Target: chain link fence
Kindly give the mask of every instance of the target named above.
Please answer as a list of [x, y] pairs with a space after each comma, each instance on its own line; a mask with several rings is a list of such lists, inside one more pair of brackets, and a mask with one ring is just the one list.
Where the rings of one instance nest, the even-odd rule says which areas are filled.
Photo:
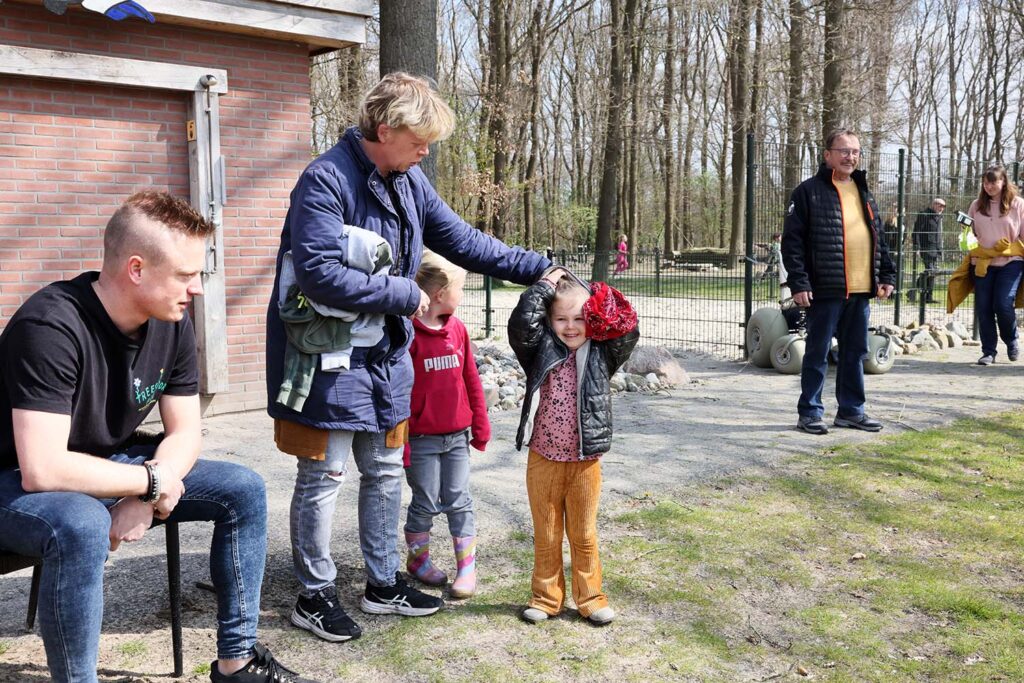
[[[671, 252], [650, 248], [632, 249], [627, 268], [614, 273], [615, 252], [608, 254], [609, 283], [624, 292], [637, 309], [645, 342], [709, 353], [731, 360], [744, 357], [744, 324], [754, 309], [779, 305], [780, 293], [778, 251], [773, 245], [782, 230], [791, 191], [795, 185], [817, 172], [822, 150], [808, 147], [794, 147], [749, 141], [748, 177], [745, 252], [732, 268], [727, 250], [711, 247]], [[972, 330], [974, 326], [973, 295], [948, 316], [945, 311], [947, 279], [963, 259], [958, 243], [960, 227], [956, 220], [956, 211], [966, 211], [980, 190], [980, 175], [987, 164], [970, 160], [937, 159], [924, 163], [900, 150], [894, 153], [865, 150], [861, 162], [886, 224], [885, 237], [900, 275], [896, 292], [889, 301], [872, 301], [872, 325], [957, 320]], [[523, 288], [472, 273], [467, 279], [466, 296], [458, 313], [475, 336], [505, 338], [508, 318]], [[947, 202], [940, 220], [938, 259], [926, 273], [925, 264], [913, 246], [912, 232], [919, 216], [937, 196]], [[549, 254], [553, 261], [587, 279], [593, 268], [594, 252], [582, 245], [573, 250], [558, 250]], [[1019, 182], [1020, 161], [1007, 167], [1012, 177]], [[931, 299], [919, 295], [925, 285], [931, 284]]]

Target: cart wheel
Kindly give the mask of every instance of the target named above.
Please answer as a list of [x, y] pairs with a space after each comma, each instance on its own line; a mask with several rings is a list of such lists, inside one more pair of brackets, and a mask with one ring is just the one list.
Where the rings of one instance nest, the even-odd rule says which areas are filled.
[[770, 352], [771, 365], [779, 372], [783, 374], [800, 374], [806, 343], [805, 338], [799, 334], [793, 333], [782, 336], [773, 343]]
[[756, 310], [751, 316], [746, 327], [746, 348], [750, 362], [756, 366], [766, 368], [772, 365], [770, 357], [772, 344], [780, 337], [786, 334], [789, 328], [780, 309], [767, 307]]
[[885, 374], [892, 368], [895, 362], [894, 344], [888, 336], [877, 334], [870, 334], [868, 338], [868, 354], [864, 361], [864, 371], [869, 374]]

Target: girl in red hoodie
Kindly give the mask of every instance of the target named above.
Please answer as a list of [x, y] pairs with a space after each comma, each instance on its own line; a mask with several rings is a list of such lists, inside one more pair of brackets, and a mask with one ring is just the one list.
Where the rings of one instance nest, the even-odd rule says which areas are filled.
[[438, 255], [426, 250], [416, 277], [417, 284], [430, 298], [429, 308], [423, 316], [414, 320], [415, 338], [410, 348], [414, 369], [406, 476], [412, 490], [404, 531], [408, 549], [407, 570], [416, 578], [429, 585], [445, 586], [448, 576], [431, 562], [429, 548], [433, 517], [445, 513], [454, 545], [458, 570], [449, 592], [453, 598], [467, 598], [474, 594], [476, 586], [475, 558], [476, 534], [472, 499], [469, 490], [469, 445], [482, 452], [491, 436], [484, 395], [465, 326], [454, 314], [462, 299], [466, 272]]

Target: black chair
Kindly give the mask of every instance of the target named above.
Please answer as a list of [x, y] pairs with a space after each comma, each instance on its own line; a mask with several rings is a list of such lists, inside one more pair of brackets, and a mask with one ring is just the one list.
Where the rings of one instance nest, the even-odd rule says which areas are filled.
[[[165, 522], [168, 582], [171, 617], [172, 641], [174, 669], [173, 676], [180, 677], [183, 672], [183, 660], [181, 616], [180, 567], [180, 552], [178, 524], [174, 522]], [[33, 568], [26, 625], [27, 630], [33, 630], [37, 609], [42, 565], [42, 559], [12, 553], [0, 552], [0, 575], [11, 573], [32, 566]]]
[[[177, 522], [164, 522], [165, 531], [169, 595], [171, 618], [174, 677], [180, 677], [183, 672], [183, 657], [181, 619], [180, 560], [179, 530]], [[18, 554], [0, 551], [0, 576], [30, 567], [34, 567], [32, 576], [26, 625], [28, 631], [33, 629], [37, 610], [42, 566], [42, 559]], [[163, 433], [154, 433], [138, 430], [132, 440], [132, 445], [157, 445], [163, 437]]]

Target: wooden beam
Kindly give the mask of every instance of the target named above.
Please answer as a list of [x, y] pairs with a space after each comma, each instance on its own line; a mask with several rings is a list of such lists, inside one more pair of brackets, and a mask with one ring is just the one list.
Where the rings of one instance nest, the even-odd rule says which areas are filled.
[[300, 6], [320, 9], [338, 13], [360, 15], [366, 17], [372, 17], [377, 4], [377, 0], [267, 0], [271, 3]]
[[186, 25], [238, 34], [255, 35], [305, 44], [310, 46], [340, 48], [366, 43], [365, 15], [333, 12], [315, 8], [313, 2], [302, 2], [302, 6], [262, 0], [144, 0], [143, 5], [157, 17], [158, 23]]
[[208, 395], [229, 389], [227, 336], [226, 285], [224, 262], [224, 242], [222, 221], [224, 164], [220, 152], [219, 127], [219, 95], [201, 89], [190, 96], [188, 102], [189, 130], [194, 131], [189, 142], [189, 171], [191, 204], [216, 226], [216, 233], [208, 243], [207, 259], [202, 276], [204, 294], [194, 299], [195, 325], [199, 357], [200, 393]]
[[203, 87], [199, 83], [204, 76], [211, 75], [216, 77], [218, 84], [211, 89], [218, 94], [227, 92], [227, 72], [221, 69], [130, 59], [83, 53], [4, 45], [0, 45], [0, 74], [60, 79], [182, 91], [194, 91]]

